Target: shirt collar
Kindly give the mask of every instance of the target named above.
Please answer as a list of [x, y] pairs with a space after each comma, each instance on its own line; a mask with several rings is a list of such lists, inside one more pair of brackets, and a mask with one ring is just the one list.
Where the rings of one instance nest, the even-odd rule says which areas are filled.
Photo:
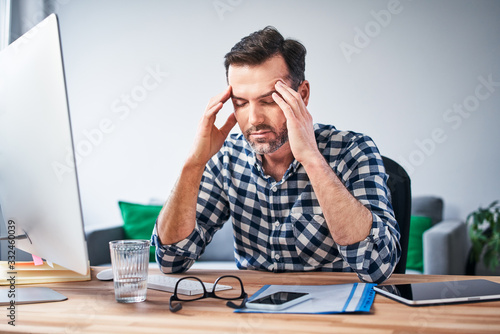
[[[262, 155], [256, 154], [255, 152], [245, 138], [244, 140], [245, 146], [249, 153], [247, 156], [249, 164], [255, 167], [260, 173], [263, 178], [268, 179], [270, 176], [266, 174], [263, 169], [262, 160]], [[296, 172], [301, 165], [301, 163], [294, 159], [288, 168], [284, 175], [284, 180], [286, 180], [291, 174]], [[276, 182], [280, 182], [282, 180], [276, 180]]]

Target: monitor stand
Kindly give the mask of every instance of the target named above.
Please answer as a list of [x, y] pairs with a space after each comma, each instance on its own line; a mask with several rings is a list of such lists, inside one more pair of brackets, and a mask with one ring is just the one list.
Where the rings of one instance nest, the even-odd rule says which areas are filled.
[[9, 286], [11, 287], [1, 288], [0, 291], [0, 305], [7, 305], [7, 312], [10, 306], [15, 311], [15, 305], [24, 304], [28, 304], [50, 302], [60, 301], [67, 300], [67, 297], [49, 288], [45, 287], [29, 287]]

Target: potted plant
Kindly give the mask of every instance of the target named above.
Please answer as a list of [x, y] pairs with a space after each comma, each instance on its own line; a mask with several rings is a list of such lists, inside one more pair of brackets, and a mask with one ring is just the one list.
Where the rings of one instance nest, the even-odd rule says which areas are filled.
[[469, 258], [469, 262], [467, 271], [471, 274], [475, 274], [475, 266], [482, 262], [489, 270], [493, 271], [499, 266], [500, 262], [500, 205], [498, 205], [498, 201], [495, 201], [485, 208], [479, 208], [471, 213], [467, 217], [467, 223], [469, 226], [469, 234], [472, 245]]

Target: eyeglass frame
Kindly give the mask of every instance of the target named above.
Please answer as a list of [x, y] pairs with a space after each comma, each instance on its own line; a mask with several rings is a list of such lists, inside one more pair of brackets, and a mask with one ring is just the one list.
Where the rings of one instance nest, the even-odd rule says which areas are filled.
[[[205, 286], [200, 278], [193, 276], [189, 276], [179, 279], [176, 283], [172, 296], [170, 297], [169, 304], [170, 311], [174, 313], [182, 309], [182, 305], [181, 302], [186, 302], [199, 300], [207, 298], [213, 298], [225, 300], [229, 300], [226, 304], [227, 306], [232, 308], [237, 309], [245, 307], [248, 297], [248, 296], [244, 289], [243, 283], [239, 277], [232, 275], [223, 275], [216, 279], [216, 280], [213, 284], [211, 293], [207, 291]], [[203, 293], [201, 296], [191, 299], [185, 300], [179, 298], [177, 290], [180, 282], [186, 279], [194, 279], [198, 281], [203, 288]], [[226, 278], [235, 278], [240, 284], [241, 289], [241, 293], [239, 297], [233, 297], [229, 298], [217, 296], [215, 289], [217, 285], [220, 280]], [[232, 300], [240, 299], [243, 298], [242, 304], [238, 305], [232, 302]], [[180, 302], [174, 306], [172, 303], [176, 301]]]

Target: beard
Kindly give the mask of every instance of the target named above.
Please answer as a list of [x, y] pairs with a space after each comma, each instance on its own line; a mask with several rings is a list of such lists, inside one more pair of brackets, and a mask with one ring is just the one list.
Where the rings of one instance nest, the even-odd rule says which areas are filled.
[[[286, 125], [286, 121], [279, 130], [279, 131], [269, 125], [265, 124], [261, 124], [257, 126], [253, 126], [245, 131], [244, 135], [247, 141], [255, 153], [261, 155], [273, 153], [283, 146], [288, 140], [288, 133]], [[267, 130], [271, 132], [276, 136], [274, 140], [261, 139], [253, 140], [250, 139], [250, 134], [255, 131], [259, 131], [261, 130]]]

